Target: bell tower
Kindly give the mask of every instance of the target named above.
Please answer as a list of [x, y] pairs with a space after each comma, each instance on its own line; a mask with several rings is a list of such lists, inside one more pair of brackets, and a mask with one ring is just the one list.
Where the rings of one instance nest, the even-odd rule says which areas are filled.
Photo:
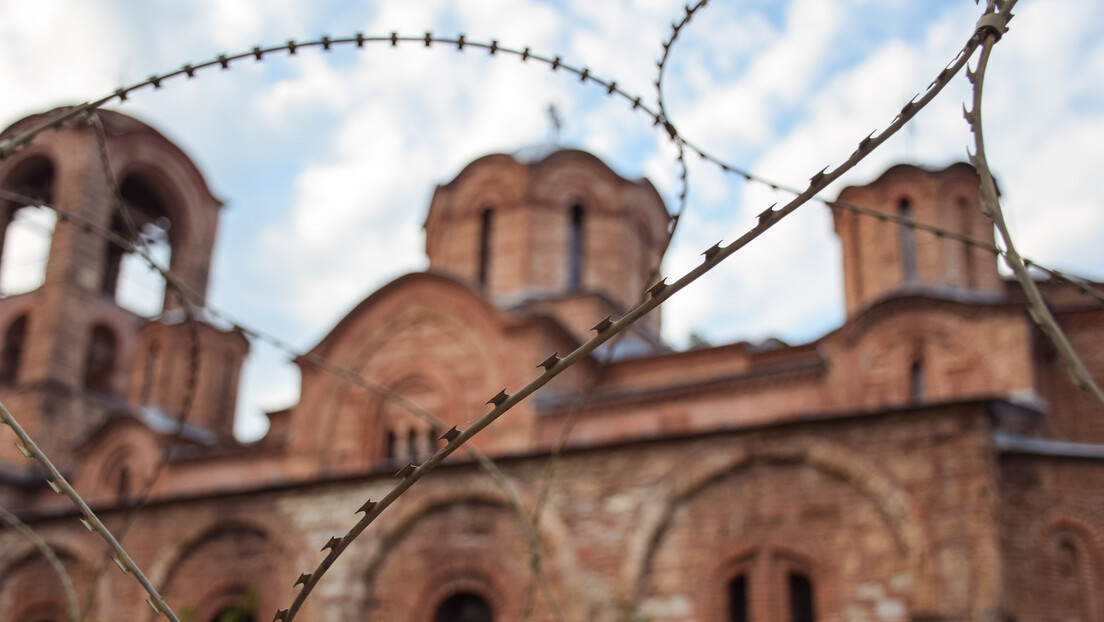
[[[44, 240], [43, 277], [20, 290], [5, 289], [0, 302], [0, 397], [50, 455], [66, 456], [108, 422], [120, 417], [172, 419], [182, 402], [161, 397], [179, 394], [181, 384], [196, 392], [188, 422], [220, 435], [230, 435], [224, 405], [236, 401], [236, 381], [248, 344], [241, 334], [200, 323], [194, 349], [178, 297], [168, 289], [145, 293], [148, 311], [136, 311], [120, 298], [129, 269], [150, 271], [121, 241], [148, 247], [161, 265], [168, 268], [199, 305], [205, 301], [211, 257], [221, 206], [192, 162], [177, 146], [146, 124], [118, 112], [97, 111], [102, 134], [89, 117], [77, 117], [46, 133], [0, 163], [0, 264], [21, 263], [8, 252], [15, 241], [14, 226], [29, 212], [52, 213], [52, 228], [36, 232]], [[56, 113], [47, 113], [24, 118], [0, 134], [8, 137]], [[27, 464], [11, 447], [0, 448], [0, 463]], [[150, 366], [150, 343], [155, 333], [159, 339], [161, 365]], [[186, 374], [180, 370], [198, 357], [198, 374]], [[110, 179], [104, 171], [103, 157], [110, 163]], [[0, 288], [4, 283], [8, 270], [0, 270]], [[146, 366], [136, 370], [136, 357]]]
[[895, 221], [845, 209], [848, 204], [881, 214], [907, 219], [972, 238], [990, 245], [994, 242], [993, 224], [982, 212], [979, 204], [980, 182], [974, 167], [960, 162], [941, 170], [929, 170], [910, 165], [895, 165], [869, 185], [847, 187], [839, 195], [840, 206], [833, 207], [835, 229], [842, 247], [846, 311], [850, 317], [878, 300], [896, 293], [916, 291], [950, 294], [972, 292], [997, 294], [1003, 291], [995, 257], [990, 251], [926, 231], [899, 225]]

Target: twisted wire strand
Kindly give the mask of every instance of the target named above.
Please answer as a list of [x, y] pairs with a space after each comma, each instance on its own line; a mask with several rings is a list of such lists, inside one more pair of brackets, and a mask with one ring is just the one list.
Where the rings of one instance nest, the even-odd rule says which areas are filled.
[[639, 318], [731, 256], [790, 214], [854, 166], [901, 128], [942, 90], [950, 78], [962, 68], [979, 45], [979, 35], [973, 34], [949, 66], [943, 70], [924, 93], [906, 105], [882, 133], [869, 135], [846, 160], [830, 172], [827, 166], [811, 178], [808, 188], [781, 208], [770, 207], [759, 215], [758, 224], [725, 247], [718, 243], [704, 252], [705, 261], [671, 284], [661, 281], [649, 289], [649, 297], [635, 306], [619, 319], [606, 318], [593, 328], [598, 334], [561, 359], [555, 353], [539, 365], [545, 371], [511, 395], [504, 390], [487, 401], [494, 407], [467, 429], [448, 438], [448, 443], [421, 465], [408, 465], [397, 474], [403, 479], [379, 501], [366, 503], [362, 508], [364, 515], [344, 536], [332, 538], [323, 549], [329, 551], [313, 572], [300, 576], [302, 588], [288, 608], [277, 611], [273, 621], [291, 622], [318, 582], [335, 561], [348, 547], [382, 512], [415, 483], [468, 440], [560, 373], [627, 328]]
[[0, 505], [0, 520], [11, 528], [15, 530], [35, 547], [55, 572], [63, 588], [68, 609], [69, 622], [77, 622], [82, 619], [80, 605], [72, 579], [56, 552], [44, 538], [15, 515]]
[[1017, 252], [1011, 235], [1006, 224], [999, 200], [995, 181], [989, 167], [985, 151], [982, 117], [982, 96], [987, 63], [993, 47], [1007, 30], [1007, 23], [1013, 16], [1011, 12], [1017, 0], [990, 0], [986, 12], [978, 22], [977, 33], [982, 38], [981, 51], [976, 68], [966, 73], [973, 87], [972, 109], [964, 109], [964, 115], [974, 137], [974, 153], [969, 156], [972, 164], [978, 169], [982, 182], [982, 210], [993, 222], [1005, 248], [1004, 257], [1027, 296], [1029, 315], [1051, 341], [1066, 364], [1067, 370], [1074, 384], [1089, 394], [1098, 405], [1104, 408], [1104, 394], [1092, 377], [1049, 310], [1027, 268]]
[[47, 482], [56, 493], [65, 495], [82, 514], [81, 521], [89, 531], [97, 533], [107, 544], [114, 554], [113, 560], [123, 572], [134, 577], [150, 597], [146, 600], [156, 613], [166, 616], [171, 622], [181, 622], [153, 585], [121, 545], [55, 466], [22, 428], [14, 416], [4, 405], [0, 402], [0, 419], [9, 426], [21, 442], [17, 447], [27, 457], [34, 460], [47, 471]]

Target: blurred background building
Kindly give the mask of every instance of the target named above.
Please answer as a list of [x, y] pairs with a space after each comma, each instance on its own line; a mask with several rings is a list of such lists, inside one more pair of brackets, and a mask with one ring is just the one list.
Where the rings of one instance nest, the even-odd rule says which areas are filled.
[[[993, 253], [949, 236], [897, 225], [890, 217], [908, 218], [993, 245], [993, 228], [978, 206], [978, 177], [970, 165], [955, 164], [941, 170], [897, 165], [866, 186], [844, 189], [833, 212], [843, 254], [846, 322], [814, 342], [792, 346], [777, 340], [671, 350], [660, 339], [658, 310], [572, 368], [472, 440], [499, 466], [529, 514], [539, 509], [539, 544], [527, 535], [506, 492], [460, 451], [381, 516], [335, 564], [298, 619], [469, 622], [566, 619], [778, 621], [1097, 620], [1104, 615], [1104, 415], [1069, 380], [1048, 341], [1029, 319], [1019, 286], [1000, 277]], [[238, 379], [250, 343], [242, 331], [182, 304], [170, 286], [154, 320], [118, 305], [119, 274], [135, 261], [126, 245], [141, 244], [171, 269], [180, 289], [202, 304], [221, 205], [186, 155], [151, 127], [120, 113], [100, 112], [114, 178], [106, 179], [95, 129], [83, 120], [46, 134], [0, 165], [0, 238], [24, 220], [52, 227], [48, 258], [39, 281], [0, 300], [0, 397], [111, 529], [121, 529], [135, 512], [123, 544], [176, 610], [204, 622], [240, 608], [263, 621], [294, 598], [293, 581], [320, 561], [318, 546], [350, 529], [363, 502], [386, 495], [398, 469], [431, 455], [448, 425], [463, 429], [486, 411], [488, 398], [532, 379], [539, 361], [575, 349], [604, 317], [620, 315], [642, 297], [665, 250], [670, 215], [650, 182], [626, 180], [589, 153], [563, 149], [528, 160], [498, 153], [477, 159], [435, 191], [424, 223], [429, 270], [400, 277], [359, 303], [303, 358], [300, 403], [273, 413], [264, 439], [243, 445], [231, 436]], [[100, 576], [106, 548], [11, 443], [0, 444], [0, 501], [45, 537], [64, 561], [80, 595], [95, 594], [90, 620], [154, 619], [136, 582], [113, 568]], [[0, 533], [0, 620], [51, 622], [67, 619], [59, 578], [28, 542], [8, 528]], [[1104, 381], [1104, 306], [1070, 285], [1053, 279], [1039, 282], [1063, 329], [1098, 381]], [[547, 585], [537, 590], [529, 560], [538, 555]], [[413, 417], [402, 400], [440, 419]], [[134, 506], [154, 473], [150, 499]], [[548, 458], [565, 441], [553, 470]]]

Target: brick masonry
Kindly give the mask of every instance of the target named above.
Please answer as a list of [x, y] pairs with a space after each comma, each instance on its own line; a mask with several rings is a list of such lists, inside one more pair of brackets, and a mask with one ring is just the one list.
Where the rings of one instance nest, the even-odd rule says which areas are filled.
[[[658, 314], [628, 337], [635, 350], [602, 370], [586, 359], [473, 440], [494, 458], [529, 513], [549, 486], [539, 520], [539, 557], [549, 592], [566, 620], [627, 621], [730, 620], [730, 585], [743, 581], [749, 621], [789, 621], [794, 577], [809, 582], [815, 620], [833, 622], [1098, 620], [1104, 610], [1104, 417], [1070, 385], [1051, 350], [1028, 319], [1017, 290], [1000, 279], [992, 256], [923, 232], [902, 235], [897, 227], [837, 207], [848, 315], [845, 324], [811, 344], [733, 344], [675, 352], [658, 343]], [[152, 473], [168, 438], [159, 423], [195, 399], [189, 427], [125, 539], [126, 547], [180, 613], [208, 622], [228, 607], [250, 601], [259, 621], [292, 601], [294, 579], [317, 564], [321, 544], [349, 529], [363, 500], [386, 495], [397, 467], [430, 451], [430, 427], [388, 402], [303, 361], [301, 403], [272, 415], [269, 435], [245, 446], [229, 437], [237, 376], [249, 344], [242, 335], [200, 323], [198, 374], [190, 373], [191, 334], [172, 300], [156, 321], [126, 313], [101, 286], [108, 252], [101, 237], [62, 219], [57, 226], [43, 287], [0, 301], [0, 336], [21, 316], [29, 319], [16, 371], [0, 388], [0, 398], [62, 466], [112, 529], [120, 526], [139, 483]], [[472, 163], [434, 193], [426, 223], [428, 272], [403, 276], [362, 301], [311, 353], [363, 374], [462, 429], [484, 410], [487, 397], [524, 384], [548, 353], [570, 351], [604, 315], [619, 313], [638, 298], [660, 253], [668, 214], [649, 182], [625, 180], [588, 153], [562, 150], [533, 163], [493, 154]], [[487, 474], [459, 453], [398, 501], [332, 566], [299, 619], [431, 621], [449, 597], [466, 593], [484, 601], [497, 620], [555, 620], [548, 596], [532, 581], [528, 538], [508, 498]], [[119, 184], [136, 179], [150, 189], [124, 197], [139, 214], [161, 213], [173, 221], [172, 266], [193, 289], [204, 292], [219, 205], [185, 155], [153, 129], [123, 115], [103, 113]], [[0, 449], [0, 503], [15, 510], [55, 547], [82, 593], [95, 590], [94, 620], [154, 620], [135, 581], [111, 569], [95, 583], [104, 548], [12, 449]], [[976, 208], [977, 178], [970, 166], [957, 164], [942, 170], [896, 166], [867, 186], [845, 189], [839, 199], [992, 241], [991, 228]], [[0, 164], [0, 187], [44, 191], [58, 207], [107, 225], [111, 217], [90, 128], [75, 123]], [[27, 622], [63, 620], [60, 583], [27, 542], [8, 530], [0, 531], [0, 619]], [[1103, 380], [1102, 309], [1058, 282], [1042, 288], [1093, 374]], [[92, 326], [106, 326], [115, 338], [107, 385], [88, 387]], [[550, 477], [547, 458], [569, 423], [573, 431]]]

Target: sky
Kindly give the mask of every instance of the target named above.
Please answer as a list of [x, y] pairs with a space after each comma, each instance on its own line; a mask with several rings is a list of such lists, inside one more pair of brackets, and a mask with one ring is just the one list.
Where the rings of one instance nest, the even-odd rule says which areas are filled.
[[[426, 268], [422, 225], [435, 185], [448, 182], [467, 162], [491, 152], [530, 154], [558, 146], [590, 150], [627, 178], [648, 177], [675, 210], [679, 171], [664, 132], [631, 106], [563, 71], [470, 47], [374, 44], [286, 52], [166, 82], [161, 90], [144, 89], [110, 108], [141, 118], [182, 147], [224, 203], [208, 301], [246, 326], [277, 336], [306, 352], [362, 298], [399, 275]], [[467, 0], [458, 1], [127, 0], [0, 0], [0, 127], [57, 106], [97, 99], [121, 86], [218, 56], [327, 35], [458, 35], [563, 58], [655, 104], [656, 61], [684, 4], [665, 0]], [[705, 6], [672, 46], [663, 87], [670, 119], [683, 136], [731, 164], [786, 185], [803, 187], [815, 172], [843, 161], [863, 137], [887, 124], [962, 49], [983, 9], [970, 0], [749, 0]], [[1104, 3], [1022, 0], [989, 65], [984, 110], [987, 150], [1020, 253], [1050, 267], [1104, 281], [1104, 198], [1104, 39], [1095, 25], [1104, 22]], [[795, 344], [815, 339], [844, 321], [839, 247], [827, 208], [811, 203], [663, 306], [664, 337], [677, 348], [693, 333], [715, 343], [778, 337]], [[689, 199], [663, 271], [679, 277], [719, 238], [730, 242], [752, 225], [756, 214], [787, 195], [741, 179], [691, 157]], [[961, 115], [970, 87], [960, 75], [914, 122], [822, 195], [833, 199], [845, 185], [865, 184], [900, 161], [938, 168], [964, 159], [973, 139]], [[245, 440], [264, 434], [264, 411], [292, 406], [298, 397], [299, 373], [281, 352], [256, 341], [244, 373], [236, 431]], [[555, 106], [562, 128], [554, 131], [548, 107]]]

